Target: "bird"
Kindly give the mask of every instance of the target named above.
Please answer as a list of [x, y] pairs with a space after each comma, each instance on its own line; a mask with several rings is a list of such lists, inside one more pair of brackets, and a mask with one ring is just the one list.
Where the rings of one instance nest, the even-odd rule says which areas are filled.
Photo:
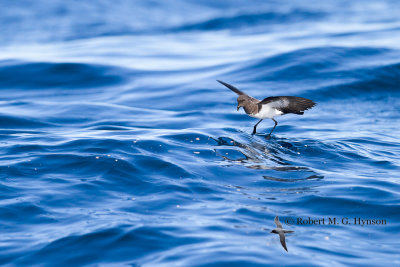
[[283, 229], [282, 225], [279, 220], [279, 218], [277, 215], [274, 220], [275, 224], [276, 224], [277, 228], [273, 229], [270, 233], [272, 233], [279, 234], [280, 238], [280, 242], [283, 248], [288, 252], [288, 251], [285, 240], [285, 233], [290, 233], [294, 232], [294, 231]]
[[264, 119], [268, 118], [273, 120], [275, 124], [270, 133], [265, 138], [270, 139], [272, 133], [278, 124], [278, 122], [273, 118], [290, 113], [299, 115], [303, 115], [305, 110], [311, 109], [317, 104], [313, 101], [307, 98], [292, 96], [271, 96], [266, 98], [261, 101], [255, 98], [248, 95], [232, 85], [219, 80], [216, 81], [220, 83], [228, 88], [234, 92], [238, 95], [237, 101], [238, 103], [237, 108], [237, 112], [242, 107], [249, 116], [260, 119], [254, 126], [252, 134], [256, 134], [256, 129], [259, 123]]

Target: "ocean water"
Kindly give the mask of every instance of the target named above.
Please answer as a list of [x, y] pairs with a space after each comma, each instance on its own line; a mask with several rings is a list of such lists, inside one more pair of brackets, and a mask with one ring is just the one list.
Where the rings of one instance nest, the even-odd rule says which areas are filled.
[[[278, 266], [341, 266], [400, 266], [400, 141], [400, 2], [395, 0], [379, 1], [246, 1], [242, 0], [214, 1], [103, 0], [93, 1], [10, 1], [0, 0], [0, 264], [12, 266]], [[296, 95], [314, 100], [318, 105], [301, 116], [287, 115], [277, 118], [279, 123], [270, 140], [264, 139], [274, 122], [265, 119], [258, 127], [258, 135], [250, 135], [256, 120], [236, 111], [236, 96], [215, 79], [230, 83], [256, 98], [280, 95]], [[281, 246], [278, 236], [269, 232], [275, 228], [274, 217], [279, 216], [284, 228], [295, 232], [286, 236], [287, 252]]]

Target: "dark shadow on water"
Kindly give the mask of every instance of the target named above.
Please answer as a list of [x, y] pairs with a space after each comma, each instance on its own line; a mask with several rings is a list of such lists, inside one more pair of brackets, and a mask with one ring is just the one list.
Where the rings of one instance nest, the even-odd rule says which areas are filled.
[[320, 180], [324, 178], [322, 175], [312, 175], [305, 178], [298, 178], [286, 179], [273, 177], [267, 176], [263, 176], [264, 179], [273, 181], [284, 182], [294, 182], [308, 180]]
[[[216, 143], [217, 148], [215, 150], [216, 154], [222, 158], [224, 162], [229, 163], [228, 166], [240, 165], [250, 169], [257, 170], [264, 180], [271, 182], [282, 182], [289, 183], [320, 181], [325, 177], [312, 169], [304, 165], [304, 161], [307, 161], [307, 157], [299, 154], [297, 147], [306, 145], [297, 140], [295, 145], [286, 139], [273, 137], [269, 140], [265, 140], [257, 136], [244, 136], [244, 141], [240, 141], [227, 137], [212, 138]], [[229, 153], [223, 153], [229, 151]]]

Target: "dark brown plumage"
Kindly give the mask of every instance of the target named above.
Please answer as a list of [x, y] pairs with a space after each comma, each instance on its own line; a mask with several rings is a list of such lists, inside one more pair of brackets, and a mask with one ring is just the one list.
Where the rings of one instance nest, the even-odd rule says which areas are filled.
[[315, 106], [317, 104], [316, 103], [309, 99], [293, 96], [278, 96], [274, 97], [268, 97], [259, 102], [258, 105], [261, 106], [264, 104], [266, 104], [277, 101], [281, 100], [285, 101], [286, 99], [288, 103], [288, 106], [276, 107], [276, 109], [284, 113], [285, 114], [291, 113], [299, 115], [303, 115], [305, 110], [307, 110]]
[[229, 84], [219, 80], [216, 80], [220, 83], [224, 85], [228, 88], [230, 89], [239, 95], [245, 95], [245, 93], [244, 93], [235, 87]]

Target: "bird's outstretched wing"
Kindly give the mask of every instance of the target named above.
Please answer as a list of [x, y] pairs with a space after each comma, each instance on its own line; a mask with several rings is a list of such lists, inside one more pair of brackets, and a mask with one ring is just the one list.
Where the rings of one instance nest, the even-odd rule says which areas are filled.
[[235, 87], [229, 84], [219, 80], [217, 80], [217, 81], [225, 86], [231, 90], [239, 95], [246, 95], [246, 94]]
[[288, 253], [288, 250], [286, 246], [285, 237], [285, 236], [283, 232], [279, 232], [280, 240], [282, 246]]
[[268, 97], [262, 100], [258, 105], [269, 104], [269, 105], [286, 114], [287, 113], [292, 113], [300, 115], [304, 114], [304, 111], [313, 107], [317, 104], [311, 100], [305, 98], [292, 96], [276, 96], [274, 97]]
[[277, 215], [274, 220], [275, 224], [276, 224], [277, 228], [283, 228], [281, 222], [280, 224], [279, 218]]

